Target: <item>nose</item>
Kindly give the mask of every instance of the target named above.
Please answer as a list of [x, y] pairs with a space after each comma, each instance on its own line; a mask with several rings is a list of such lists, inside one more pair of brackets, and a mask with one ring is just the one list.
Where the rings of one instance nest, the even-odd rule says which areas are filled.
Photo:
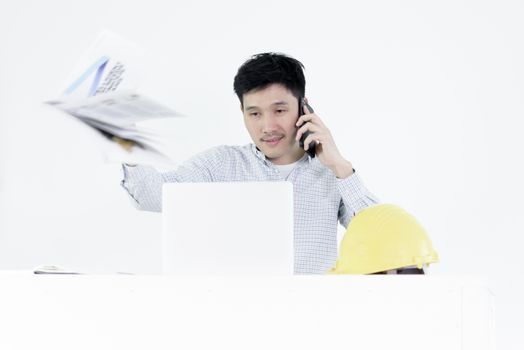
[[268, 114], [262, 118], [262, 132], [267, 133], [271, 133], [277, 130], [278, 129], [277, 125], [277, 119], [274, 115], [270, 114]]

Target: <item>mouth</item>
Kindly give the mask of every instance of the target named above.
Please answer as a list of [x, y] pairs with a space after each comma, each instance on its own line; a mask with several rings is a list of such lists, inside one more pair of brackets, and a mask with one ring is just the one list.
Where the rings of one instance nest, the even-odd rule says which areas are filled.
[[277, 137], [273, 137], [265, 139], [262, 139], [262, 141], [266, 144], [270, 146], [276, 146], [284, 137], [285, 136], [281, 136]]

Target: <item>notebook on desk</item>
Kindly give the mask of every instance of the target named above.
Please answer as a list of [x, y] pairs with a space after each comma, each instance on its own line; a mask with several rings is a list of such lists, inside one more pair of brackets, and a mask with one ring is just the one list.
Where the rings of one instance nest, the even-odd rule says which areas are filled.
[[163, 271], [167, 274], [194, 275], [292, 275], [294, 260], [293, 237], [293, 187], [291, 182], [223, 182], [219, 183], [175, 183], [165, 184], [163, 188], [162, 212], [163, 226]]

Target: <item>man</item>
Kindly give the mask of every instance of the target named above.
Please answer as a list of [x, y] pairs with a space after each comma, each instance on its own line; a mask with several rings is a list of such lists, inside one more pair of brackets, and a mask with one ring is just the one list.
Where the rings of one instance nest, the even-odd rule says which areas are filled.
[[[162, 184], [168, 182], [260, 181], [291, 181], [294, 186], [294, 218], [295, 274], [319, 274], [327, 272], [335, 263], [337, 256], [337, 220], [346, 227], [353, 216], [360, 210], [377, 203], [376, 199], [362, 184], [351, 163], [340, 154], [328, 128], [324, 125], [319, 116], [309, 110], [305, 104], [299, 112], [301, 98], [305, 96], [305, 81], [302, 63], [283, 54], [263, 53], [253, 56], [240, 67], [234, 80], [234, 89], [239, 99], [245, 125], [254, 143], [243, 146], [219, 146], [199, 154], [182, 164], [174, 171], [159, 173], [151, 167], [141, 166], [131, 167], [124, 164], [124, 178], [122, 185], [134, 200], [139, 209], [161, 211], [161, 198]], [[311, 157], [305, 152], [315, 146], [315, 157]], [[301, 148], [299, 140], [305, 132], [309, 132]], [[266, 218], [269, 226], [272, 218]]]

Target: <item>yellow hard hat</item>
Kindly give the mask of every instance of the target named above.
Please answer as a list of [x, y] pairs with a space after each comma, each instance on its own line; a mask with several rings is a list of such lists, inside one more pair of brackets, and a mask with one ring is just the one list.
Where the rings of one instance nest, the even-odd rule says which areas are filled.
[[333, 274], [369, 274], [412, 266], [416, 266], [421, 269], [426, 264], [438, 262], [438, 254], [433, 248], [432, 244], [425, 230], [414, 217], [398, 206], [390, 204], [381, 204], [364, 209], [353, 218], [349, 225], [341, 243], [339, 251], [339, 257], [334, 268], [329, 272]]

